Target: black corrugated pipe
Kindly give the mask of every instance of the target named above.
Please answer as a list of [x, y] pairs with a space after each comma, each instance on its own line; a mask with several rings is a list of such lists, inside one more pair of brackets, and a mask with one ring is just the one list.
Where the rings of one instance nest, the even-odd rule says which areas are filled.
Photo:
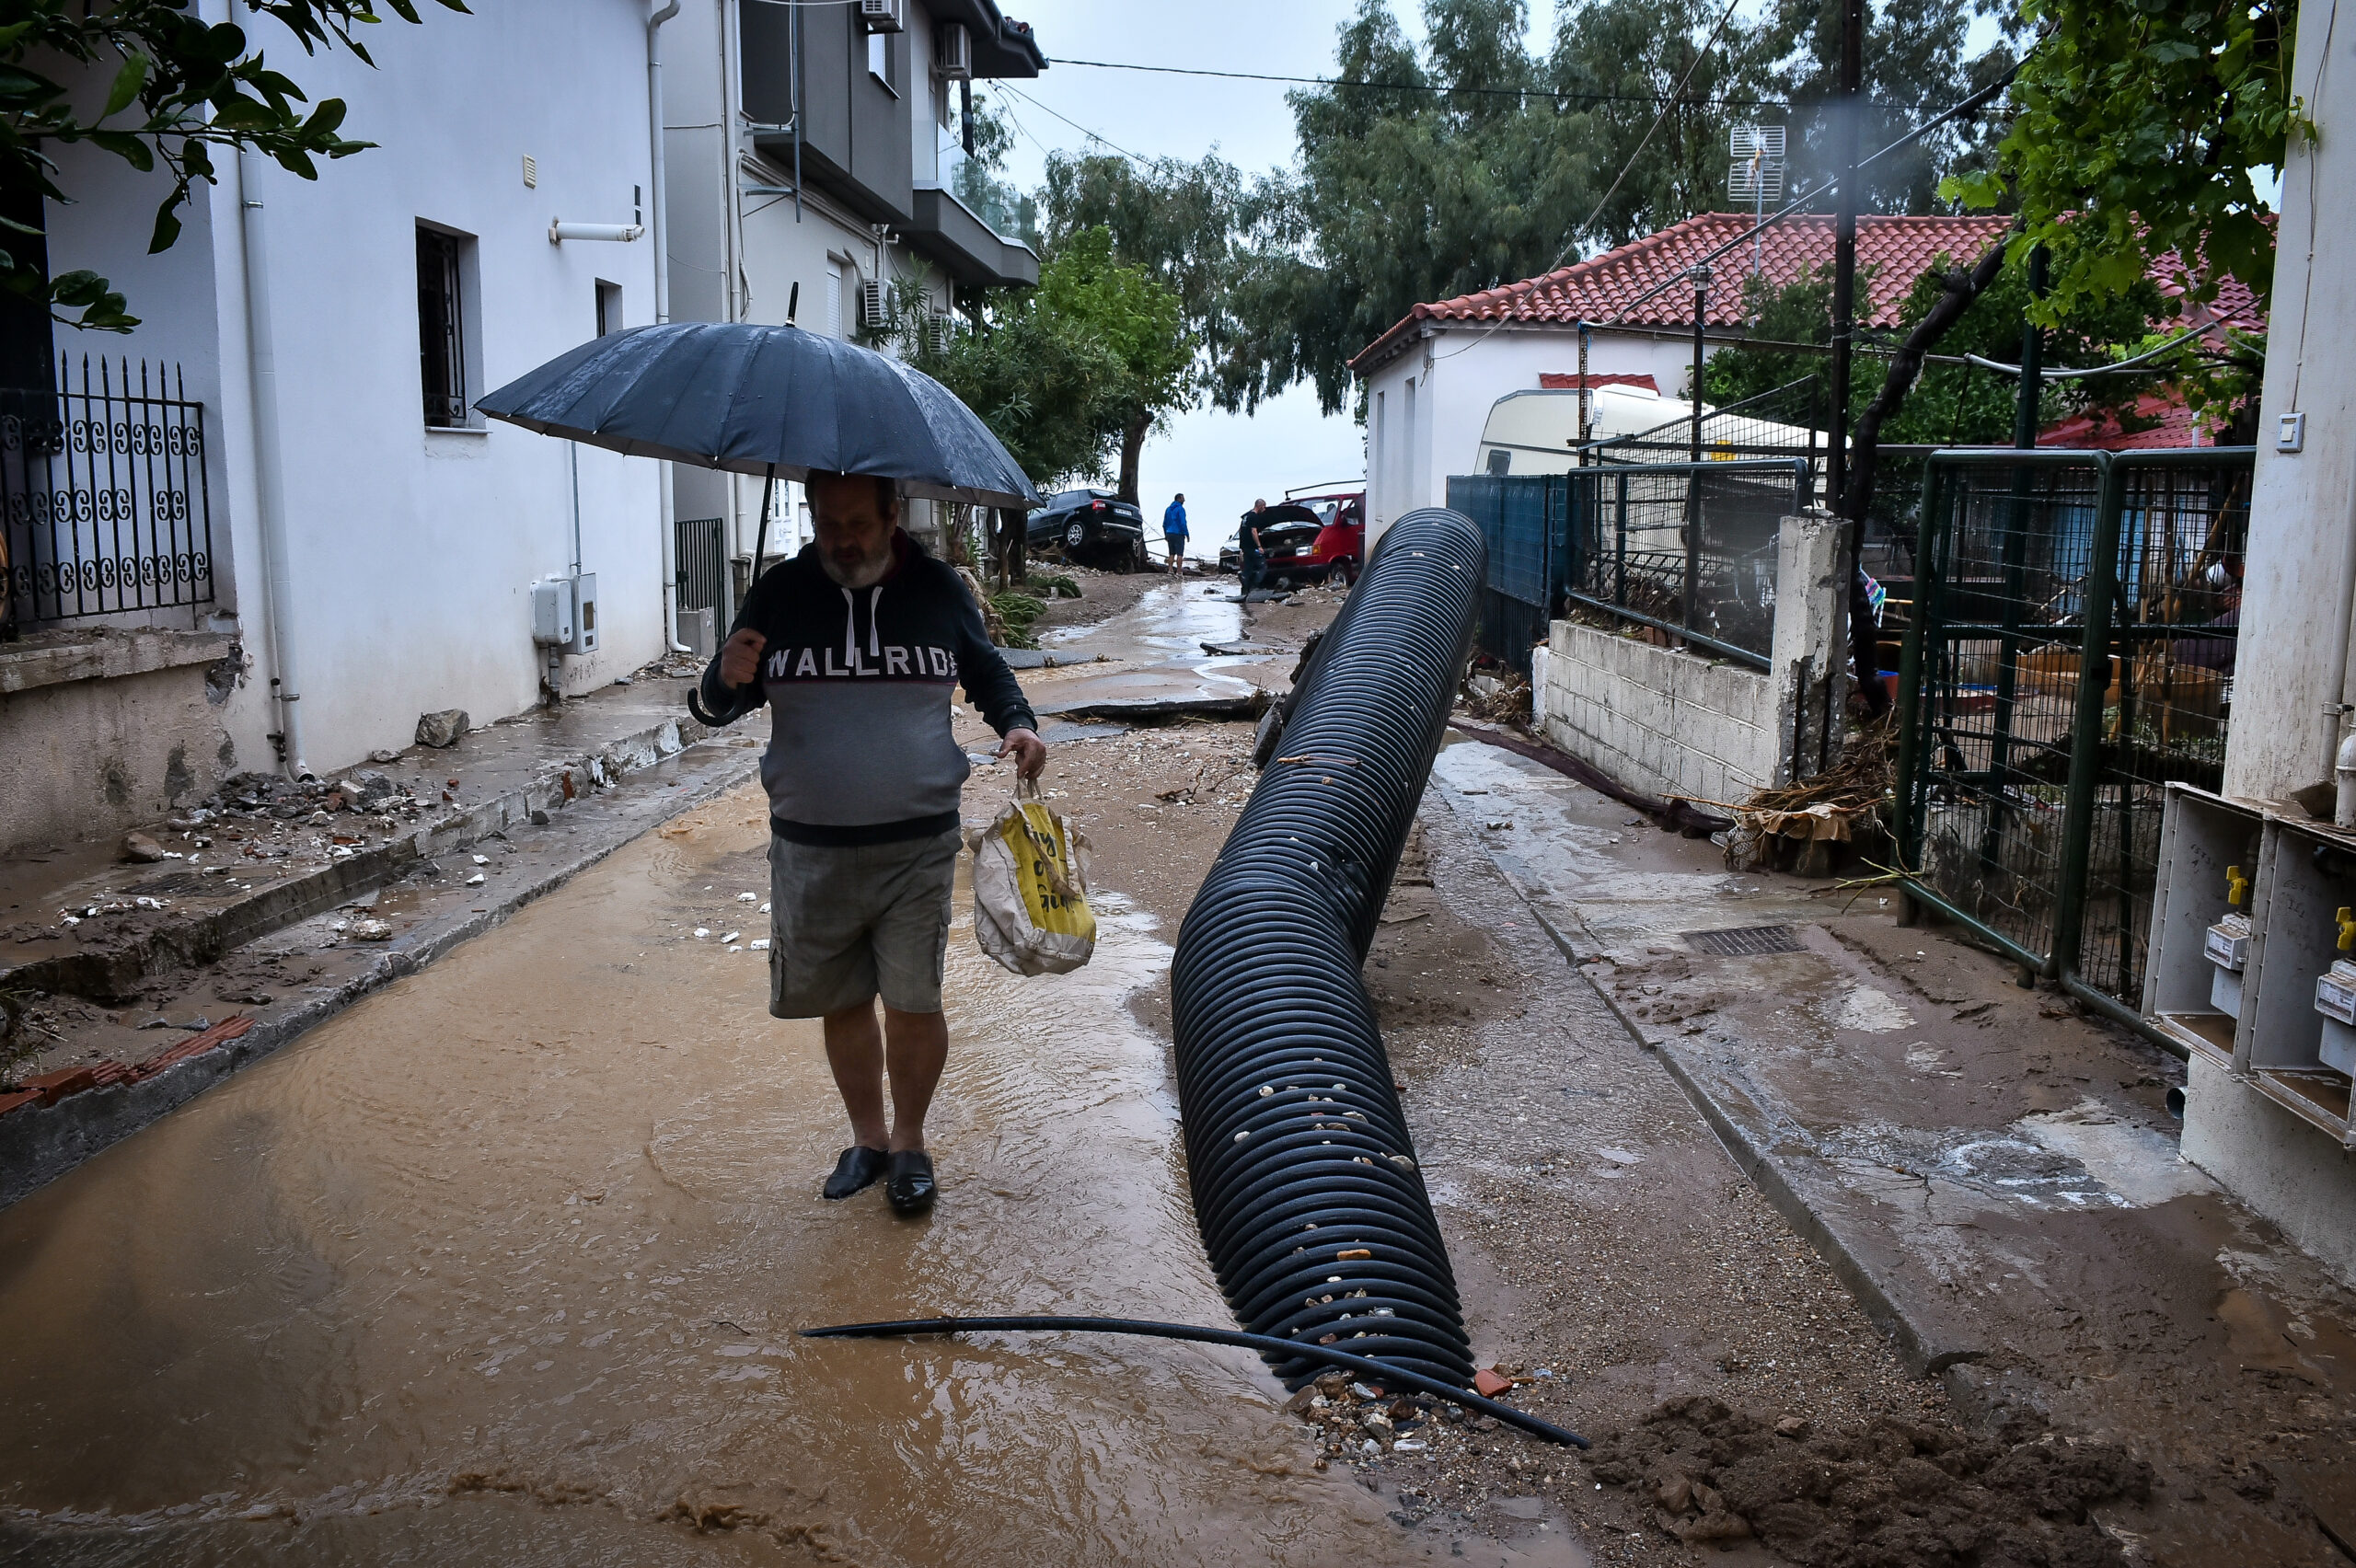
[[[1481, 532], [1460, 513], [1426, 508], [1395, 521], [1304, 672], [1263, 776], [1185, 917], [1172, 961], [1176, 1058], [1195, 1214], [1216, 1274], [1240, 1322], [1256, 1334], [1344, 1349], [1464, 1388], [1474, 1371], [1451, 1268], [1417, 1164], [1360, 970], [1471, 653], [1485, 559]], [[1288, 1388], [1316, 1376], [1311, 1359], [1265, 1353]]]
[[1290, 1389], [1334, 1366], [1447, 1398], [1548, 1440], [1586, 1448], [1588, 1440], [1540, 1418], [1465, 1391], [1474, 1371], [1449, 1259], [1416, 1163], [1360, 970], [1471, 652], [1484, 561], [1481, 534], [1461, 513], [1427, 508], [1395, 522], [1294, 683], [1261, 780], [1183, 923], [1172, 968], [1181, 1100], [1197, 1222], [1225, 1295], [1248, 1333], [1124, 1319], [1059, 1316], [917, 1319], [802, 1330], [808, 1338], [866, 1338], [987, 1332], [1093, 1332], [1145, 1335], [1255, 1348]]

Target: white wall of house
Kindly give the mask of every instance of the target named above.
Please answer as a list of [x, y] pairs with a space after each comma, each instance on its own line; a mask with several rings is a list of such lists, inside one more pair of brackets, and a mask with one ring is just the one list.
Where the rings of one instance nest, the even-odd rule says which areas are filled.
[[[1554, 327], [1510, 326], [1496, 329], [1459, 323], [1426, 323], [1421, 335], [1366, 377], [1369, 525], [1374, 539], [1398, 516], [1419, 507], [1445, 505], [1448, 477], [1479, 472], [1479, 439], [1495, 401], [1513, 391], [1538, 388], [1542, 373], [1575, 374], [1579, 370], [1576, 330]], [[1652, 375], [1664, 394], [1684, 394], [1692, 363], [1691, 344], [1669, 338], [1599, 331], [1589, 339], [1588, 374]]]
[[[2356, 696], [2356, 365], [2346, 347], [2356, 335], [2356, 207], [2344, 194], [2356, 187], [2356, 155], [2347, 103], [2334, 89], [2356, 86], [2356, 62], [2346, 40], [2332, 53], [2338, 0], [2318, 0], [2300, 13], [2291, 89], [2317, 116], [2319, 135], [2293, 139], [2282, 173], [2279, 249], [2248, 537], [2234, 714], [2223, 779], [2227, 794], [2273, 803], [2292, 823], [2307, 819], [2286, 797], [2331, 778], [2335, 749], [2350, 729], [2346, 707]], [[2348, 1280], [2356, 1283], [2356, 1158], [2341, 1129], [2328, 1132], [2266, 1093], [2258, 1078], [2194, 1055], [2188, 1081], [2182, 1152]], [[2311, 1050], [2317, 1020], [2294, 1013], [2303, 1039], [2261, 1038], [2250, 1024], [2240, 1061], [2281, 1062]], [[2277, 444], [2283, 419], [2304, 414], [2303, 442], [2294, 453]]]
[[[370, 29], [374, 71], [340, 49], [304, 57], [265, 20], [240, 17], [315, 100], [338, 96], [352, 105], [344, 133], [379, 144], [303, 179], [262, 159], [247, 163], [268, 236], [268, 286], [277, 342], [292, 598], [282, 609], [299, 690], [306, 759], [324, 770], [408, 742], [420, 711], [459, 706], [484, 721], [533, 705], [545, 663], [529, 640], [529, 589], [573, 560], [573, 485], [568, 445], [507, 426], [438, 433], [422, 422], [415, 233], [421, 222], [468, 236], [468, 397], [500, 385], [594, 334], [597, 283], [618, 284], [625, 325], [653, 319], [653, 258], [648, 244], [549, 243], [551, 219], [626, 224], [643, 211], [651, 182], [646, 110], [645, 6], [637, 0], [514, 0], [468, 16], [429, 9], [424, 25]], [[267, 665], [238, 174], [225, 158], [221, 186], [200, 191], [180, 242], [159, 258], [144, 255], [160, 182], [75, 148], [68, 168], [79, 202], [52, 211], [52, 269], [95, 268], [124, 286], [144, 325], [105, 350], [180, 364], [213, 439], [215, 548], [227, 559], [221, 605], [261, 664], [225, 718], [243, 766], [271, 767]], [[662, 647], [657, 465], [584, 449], [580, 455], [581, 564], [599, 575], [602, 651], [567, 663], [566, 689], [584, 692], [653, 657]], [[537, 190], [524, 186], [525, 156], [537, 159]]]
[[[871, 278], [918, 288], [941, 310], [950, 305], [947, 282], [907, 246], [879, 237], [872, 227], [814, 189], [805, 189], [798, 205], [792, 196], [745, 194], [744, 187], [791, 188], [793, 170], [759, 156], [742, 116], [732, 0], [689, 0], [664, 31], [666, 152], [672, 318], [784, 323], [799, 289], [795, 321], [804, 329], [851, 340], [858, 334], [858, 285]], [[731, 553], [749, 560], [758, 542], [763, 480], [680, 467], [674, 470], [676, 516], [726, 516]], [[917, 179], [925, 184], [935, 156], [932, 24], [918, 6], [910, 6], [907, 26], [911, 59], [902, 93], [912, 119]], [[769, 557], [791, 551], [806, 537], [800, 486], [780, 482], [768, 542]], [[908, 521], [919, 526], [930, 520], [930, 503], [915, 502]], [[732, 248], [735, 287], [728, 286]]]

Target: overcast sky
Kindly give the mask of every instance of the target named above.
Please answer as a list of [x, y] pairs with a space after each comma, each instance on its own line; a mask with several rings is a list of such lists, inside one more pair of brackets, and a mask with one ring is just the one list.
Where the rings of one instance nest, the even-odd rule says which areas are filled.
[[[1294, 128], [1282, 85], [1107, 70], [1057, 63], [1035, 81], [1013, 83], [1014, 93], [1001, 95], [1021, 129], [1006, 173], [1023, 190], [1042, 184], [1046, 150], [1082, 151], [1092, 133], [1132, 156], [1195, 159], [1214, 149], [1250, 174], [1291, 162]], [[1100, 61], [1310, 75], [1331, 75], [1338, 29], [1356, 10], [1356, 0], [1191, 0], [1181, 6], [1138, 0], [1001, 0], [1001, 9], [1034, 26], [1042, 49], [1054, 62]], [[1203, 410], [1179, 416], [1145, 448], [1140, 482], [1150, 530], [1174, 491], [1187, 494], [1195, 554], [1211, 554], [1256, 495], [1274, 501], [1287, 489], [1364, 478], [1363, 432], [1350, 417], [1320, 418], [1312, 390], [1299, 386], [1248, 419]], [[1394, 6], [1413, 36], [1420, 36], [1420, 5], [1411, 0]]]

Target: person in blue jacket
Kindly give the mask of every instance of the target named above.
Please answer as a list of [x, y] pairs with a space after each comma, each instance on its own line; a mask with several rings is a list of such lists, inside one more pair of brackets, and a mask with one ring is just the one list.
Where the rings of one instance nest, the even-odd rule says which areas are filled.
[[1183, 492], [1179, 492], [1165, 510], [1162, 524], [1170, 570], [1173, 575], [1183, 575], [1185, 551], [1189, 533]]

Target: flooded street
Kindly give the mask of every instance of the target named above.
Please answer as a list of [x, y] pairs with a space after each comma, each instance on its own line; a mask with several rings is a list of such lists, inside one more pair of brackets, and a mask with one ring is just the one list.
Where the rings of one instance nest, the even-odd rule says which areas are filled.
[[[0, 1215], [0, 1557], [40, 1562], [925, 1562], [1401, 1563], [1451, 1558], [1449, 1533], [1400, 1530], [1384, 1498], [1341, 1469], [1320, 1472], [1275, 1383], [1243, 1353], [1110, 1338], [831, 1343], [795, 1339], [800, 1326], [934, 1312], [1087, 1311], [1225, 1324], [1186, 1205], [1163, 1043], [1130, 1016], [1131, 995], [1157, 983], [1169, 953], [1153, 918], [1110, 894], [1095, 963], [1073, 976], [1018, 981], [980, 957], [962, 888], [950, 955], [951, 1068], [930, 1125], [944, 1195], [929, 1221], [895, 1221], [877, 1188], [838, 1205], [815, 1194], [846, 1136], [813, 1023], [778, 1023], [763, 1012], [764, 954], [724, 950], [722, 937], [765, 935], [766, 836], [758, 797], [740, 790], [646, 837], [518, 916]], [[1467, 1539], [1460, 1562], [1582, 1562], [1560, 1530], [1534, 1556]]]

